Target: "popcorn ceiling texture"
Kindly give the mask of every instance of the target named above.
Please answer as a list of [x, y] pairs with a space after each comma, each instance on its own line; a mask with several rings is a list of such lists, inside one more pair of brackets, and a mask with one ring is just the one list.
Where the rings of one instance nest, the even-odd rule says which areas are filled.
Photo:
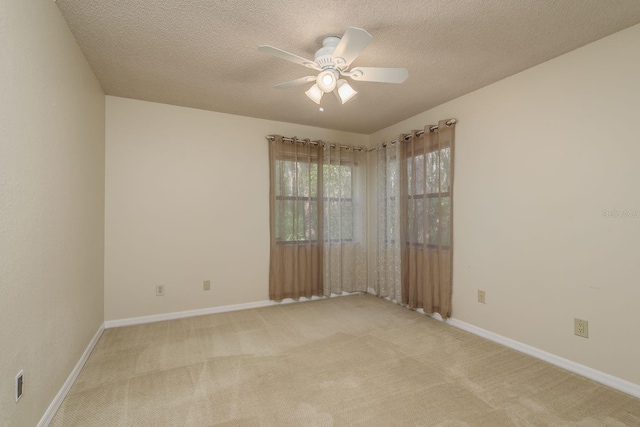
[[[370, 0], [313, 2], [298, 0], [274, 1], [224, 1], [160, 0], [107, 2], [100, 0], [58, 0], [57, 4], [105, 91], [110, 95], [368, 134], [640, 22], [640, 2], [636, 0], [619, 0], [615, 2], [596, 0], [569, 1], [541, 0], [530, 2], [507, 0]], [[349, 25], [364, 28], [374, 36], [373, 41], [352, 66], [407, 67], [410, 78], [402, 85], [357, 82], [353, 84], [360, 94], [344, 106], [332, 96], [325, 96], [323, 114], [304, 94], [305, 87], [276, 90], [272, 85], [311, 74], [306, 68], [260, 53], [256, 48], [262, 44], [269, 44], [311, 59], [327, 35], [342, 35]]]

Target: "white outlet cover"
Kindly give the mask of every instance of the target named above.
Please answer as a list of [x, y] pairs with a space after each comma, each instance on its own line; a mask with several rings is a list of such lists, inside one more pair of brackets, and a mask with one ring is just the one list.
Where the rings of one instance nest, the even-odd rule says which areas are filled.
[[586, 338], [590, 337], [589, 336], [589, 328], [588, 321], [583, 319], [575, 318], [574, 319], [574, 334], [581, 337]]

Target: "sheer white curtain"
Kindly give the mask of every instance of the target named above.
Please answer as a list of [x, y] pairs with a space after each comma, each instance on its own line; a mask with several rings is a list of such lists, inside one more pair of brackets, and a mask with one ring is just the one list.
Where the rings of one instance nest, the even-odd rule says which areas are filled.
[[353, 292], [367, 292], [367, 272], [366, 205], [366, 183], [367, 175], [365, 151], [357, 148], [325, 144], [324, 151], [322, 180], [323, 196], [323, 247], [324, 295], [328, 296], [332, 293]]
[[375, 290], [378, 296], [387, 297], [399, 303], [401, 302], [401, 262], [400, 229], [400, 165], [399, 161], [400, 147], [399, 143], [379, 145], [377, 152], [377, 248], [376, 254], [377, 266], [376, 274], [377, 278]]

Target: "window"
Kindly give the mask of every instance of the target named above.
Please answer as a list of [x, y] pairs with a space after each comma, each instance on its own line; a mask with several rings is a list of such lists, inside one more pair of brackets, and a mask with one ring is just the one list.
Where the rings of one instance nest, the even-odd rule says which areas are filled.
[[353, 164], [327, 165], [323, 166], [324, 193], [323, 191], [324, 215], [324, 230], [325, 242], [334, 243], [342, 243], [353, 242], [355, 239], [354, 232], [355, 212], [353, 196], [353, 179], [352, 168], [357, 167], [357, 163]]
[[274, 136], [269, 145], [270, 192], [269, 197], [271, 245], [269, 279], [269, 294], [271, 299], [296, 298], [302, 296], [323, 295], [328, 296], [332, 293], [367, 291], [366, 197], [367, 167], [367, 151], [363, 148], [288, 138]]
[[[275, 165], [276, 170], [275, 195], [276, 210], [278, 219], [275, 224], [276, 232], [276, 243], [281, 244], [294, 243], [317, 243], [319, 237], [318, 220], [322, 218], [324, 242], [333, 243], [346, 243], [356, 241], [358, 236], [356, 229], [356, 202], [354, 198], [354, 169], [359, 167], [359, 162], [342, 162], [338, 164], [324, 164], [319, 172], [317, 159], [307, 163], [288, 159], [277, 159]], [[318, 207], [319, 193], [322, 204]], [[318, 182], [323, 183], [320, 189]], [[318, 209], [322, 209], [321, 216]]]
[[276, 160], [275, 166], [276, 170], [275, 194], [277, 218], [275, 225], [276, 229], [276, 243], [297, 242], [317, 242], [318, 236], [317, 220], [318, 216], [318, 172], [317, 163], [306, 163], [289, 160]]
[[437, 126], [425, 126], [424, 131], [413, 131], [409, 134], [400, 136], [398, 140], [378, 146], [377, 181], [378, 198], [377, 221], [378, 228], [376, 262], [376, 291], [379, 296], [387, 297], [412, 308], [423, 308], [426, 313], [440, 313], [444, 319], [449, 316], [451, 311], [452, 269], [453, 255], [452, 210], [455, 133], [454, 120], [440, 120]]
[[437, 149], [424, 153], [424, 150], [415, 152], [407, 157], [408, 198], [407, 211], [407, 243], [416, 246], [426, 246], [430, 248], [449, 247], [451, 238], [450, 224], [451, 218], [450, 167], [450, 148]]

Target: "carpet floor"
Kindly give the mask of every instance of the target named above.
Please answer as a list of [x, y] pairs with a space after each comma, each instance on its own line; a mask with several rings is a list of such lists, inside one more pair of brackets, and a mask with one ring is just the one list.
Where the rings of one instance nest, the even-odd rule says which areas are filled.
[[360, 295], [195, 317], [105, 330], [97, 345], [52, 422], [52, 426], [445, 426], [640, 426], [640, 400], [397, 305], [369, 295]]

